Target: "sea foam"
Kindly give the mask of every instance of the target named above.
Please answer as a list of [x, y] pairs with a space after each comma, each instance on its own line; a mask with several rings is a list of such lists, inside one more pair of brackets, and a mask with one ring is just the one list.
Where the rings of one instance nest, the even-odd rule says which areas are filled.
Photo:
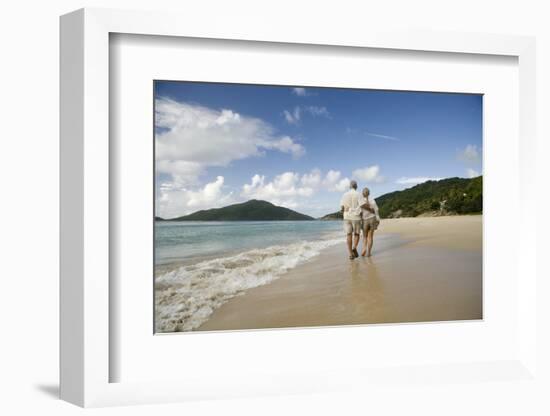
[[215, 310], [232, 298], [241, 294], [248, 289], [267, 284], [278, 278], [284, 273], [318, 255], [323, 249], [339, 243], [342, 239], [304, 241], [283, 246], [275, 246], [247, 251], [234, 256], [205, 261], [195, 264], [181, 267], [157, 277], [155, 284], [156, 332], [170, 332], [189, 331], [195, 329], [205, 322]]

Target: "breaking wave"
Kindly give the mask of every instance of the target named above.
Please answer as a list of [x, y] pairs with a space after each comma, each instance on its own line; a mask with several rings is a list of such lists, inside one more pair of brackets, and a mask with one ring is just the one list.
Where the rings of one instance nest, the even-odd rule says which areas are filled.
[[311, 242], [307, 241], [281, 246], [272, 246], [267, 248], [250, 250], [233, 256], [200, 262], [196, 264], [180, 267], [157, 277], [155, 284], [156, 332], [176, 332], [193, 330], [205, 322], [215, 310], [232, 298], [241, 294], [246, 290], [272, 282], [286, 272], [316, 256], [324, 249], [342, 241], [338, 239], [330, 239]]

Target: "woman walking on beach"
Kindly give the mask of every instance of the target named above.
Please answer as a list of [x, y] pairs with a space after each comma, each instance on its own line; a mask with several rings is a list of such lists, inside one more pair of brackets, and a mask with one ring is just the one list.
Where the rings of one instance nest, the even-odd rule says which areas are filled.
[[374, 198], [369, 198], [370, 190], [365, 187], [362, 192], [363, 198], [361, 207], [362, 209], [362, 221], [363, 243], [363, 249], [361, 255], [364, 256], [370, 257], [372, 251], [374, 235], [374, 231], [377, 229], [380, 222], [380, 219], [378, 211], [378, 207]]

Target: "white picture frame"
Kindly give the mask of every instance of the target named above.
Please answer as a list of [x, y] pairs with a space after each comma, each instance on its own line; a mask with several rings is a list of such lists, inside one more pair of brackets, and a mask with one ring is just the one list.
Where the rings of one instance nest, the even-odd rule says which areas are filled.
[[[181, 381], [131, 382], [111, 382], [110, 365], [119, 358], [110, 347], [110, 311], [113, 307], [109, 277], [113, 262], [109, 252], [110, 230], [110, 187], [109, 128], [109, 36], [114, 33], [259, 42], [277, 42], [283, 44], [330, 45], [337, 47], [376, 48], [394, 50], [428, 51], [440, 53], [498, 55], [517, 57], [519, 67], [519, 173], [520, 209], [524, 212], [534, 203], [533, 180], [535, 169], [535, 42], [533, 38], [503, 35], [383, 31], [372, 29], [333, 33], [313, 27], [306, 32], [290, 28], [280, 29], [277, 24], [239, 26], [239, 32], [228, 22], [207, 26], [187, 15], [98, 9], [83, 9], [61, 17], [61, 303], [60, 320], [61, 398], [82, 407], [181, 401], [199, 398], [236, 397], [271, 394], [331, 391], [346, 388], [345, 379], [357, 384], [408, 380], [410, 374], [407, 369], [381, 368], [365, 372], [341, 368], [324, 377], [313, 371], [297, 375], [286, 367], [279, 374], [237, 383], [223, 373], [215, 380], [194, 377]], [[420, 362], [415, 379], [432, 379], [435, 373], [443, 379], [466, 379], [476, 383], [484, 377], [470, 376], [477, 371], [519, 380], [536, 377], [536, 292], [535, 244], [536, 216], [521, 215], [518, 248], [518, 270], [522, 270], [517, 296], [517, 353], [505, 360], [457, 364], [452, 362], [422, 367]]]

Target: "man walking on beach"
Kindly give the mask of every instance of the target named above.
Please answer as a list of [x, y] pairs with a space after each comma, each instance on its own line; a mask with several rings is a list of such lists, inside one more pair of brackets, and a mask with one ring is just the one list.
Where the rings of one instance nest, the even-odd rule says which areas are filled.
[[353, 180], [350, 183], [350, 190], [343, 195], [341, 202], [341, 209], [343, 214], [344, 224], [344, 228], [347, 238], [347, 244], [349, 255], [349, 259], [352, 260], [359, 256], [357, 249], [360, 237], [361, 221], [361, 196], [357, 190], [357, 182]]

